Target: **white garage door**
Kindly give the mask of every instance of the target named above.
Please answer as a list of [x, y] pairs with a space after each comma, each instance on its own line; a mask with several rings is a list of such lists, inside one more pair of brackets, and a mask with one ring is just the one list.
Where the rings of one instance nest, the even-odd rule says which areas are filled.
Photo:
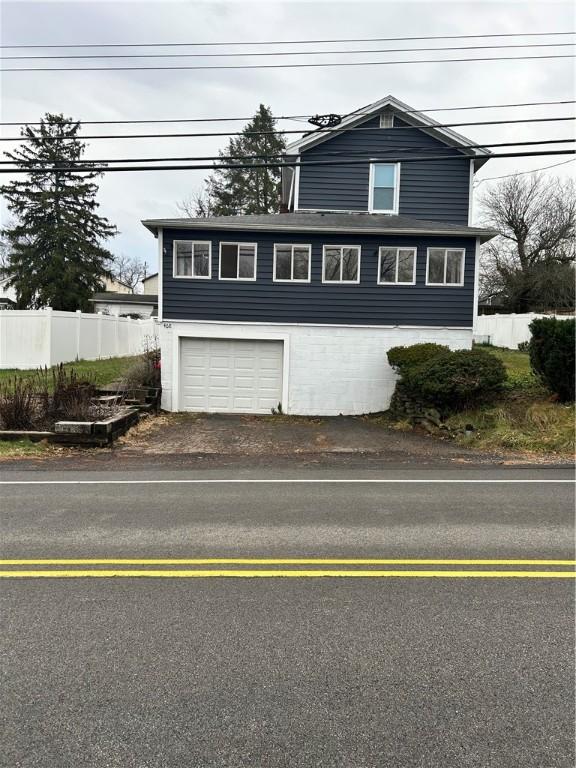
[[282, 401], [283, 341], [191, 338], [181, 340], [180, 359], [180, 410], [210, 412], [267, 413]]

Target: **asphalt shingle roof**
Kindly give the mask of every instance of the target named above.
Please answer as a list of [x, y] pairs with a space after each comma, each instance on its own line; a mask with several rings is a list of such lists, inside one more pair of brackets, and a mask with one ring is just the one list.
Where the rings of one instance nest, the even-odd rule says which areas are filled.
[[404, 216], [364, 213], [312, 213], [297, 212], [282, 214], [267, 214], [197, 218], [167, 219], [152, 219], [141, 222], [156, 235], [159, 228], [191, 229], [237, 229], [282, 231], [287, 230], [302, 231], [357, 232], [391, 234], [432, 234], [461, 235], [477, 237], [488, 240], [497, 233], [483, 228], [439, 222], [422, 220]]

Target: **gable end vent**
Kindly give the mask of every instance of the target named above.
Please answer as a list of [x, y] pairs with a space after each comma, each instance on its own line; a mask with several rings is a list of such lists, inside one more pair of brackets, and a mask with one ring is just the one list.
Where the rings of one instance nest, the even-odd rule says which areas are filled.
[[379, 127], [384, 129], [388, 129], [394, 127], [394, 117], [393, 113], [389, 112], [385, 112], [380, 114], [380, 118]]

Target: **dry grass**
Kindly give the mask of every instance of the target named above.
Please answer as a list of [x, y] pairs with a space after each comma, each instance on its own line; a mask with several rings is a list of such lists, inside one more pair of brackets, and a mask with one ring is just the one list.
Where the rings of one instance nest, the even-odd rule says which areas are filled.
[[468, 424], [474, 425], [474, 432], [468, 436], [456, 431], [456, 440], [468, 446], [486, 449], [500, 449], [572, 456], [575, 448], [575, 414], [573, 405], [554, 402], [546, 397], [521, 396], [510, 393], [491, 405], [487, 405], [475, 410], [465, 411], [451, 417], [446, 424], [453, 430], [461, 430]]
[[[576, 441], [576, 416], [574, 404], [562, 404], [555, 401], [531, 371], [528, 353], [513, 350], [485, 347], [487, 351], [501, 359], [507, 369], [508, 379], [503, 391], [493, 402], [455, 414], [448, 419], [446, 423], [456, 441], [471, 448], [512, 451], [573, 457]], [[397, 422], [391, 425], [395, 429], [405, 430], [407, 422]], [[475, 428], [471, 435], [464, 435], [466, 425], [471, 425]]]

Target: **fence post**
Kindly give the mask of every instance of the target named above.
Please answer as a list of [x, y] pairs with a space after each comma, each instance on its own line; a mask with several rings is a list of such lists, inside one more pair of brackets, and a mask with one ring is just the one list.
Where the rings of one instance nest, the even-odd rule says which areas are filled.
[[115, 317], [115, 356], [119, 356], [119, 326], [121, 319], [118, 314]]
[[52, 339], [53, 325], [52, 321], [53, 317], [52, 313], [54, 308], [47, 306], [49, 307], [45, 307], [45, 313], [44, 318], [46, 325], [46, 329], [45, 340], [47, 340], [44, 359], [44, 364], [48, 367], [52, 367]]
[[82, 310], [76, 310], [76, 362], [81, 358], [81, 332], [82, 314]]
[[103, 314], [100, 310], [98, 313], [97, 332], [97, 359], [101, 358], [102, 346], [102, 330]]

